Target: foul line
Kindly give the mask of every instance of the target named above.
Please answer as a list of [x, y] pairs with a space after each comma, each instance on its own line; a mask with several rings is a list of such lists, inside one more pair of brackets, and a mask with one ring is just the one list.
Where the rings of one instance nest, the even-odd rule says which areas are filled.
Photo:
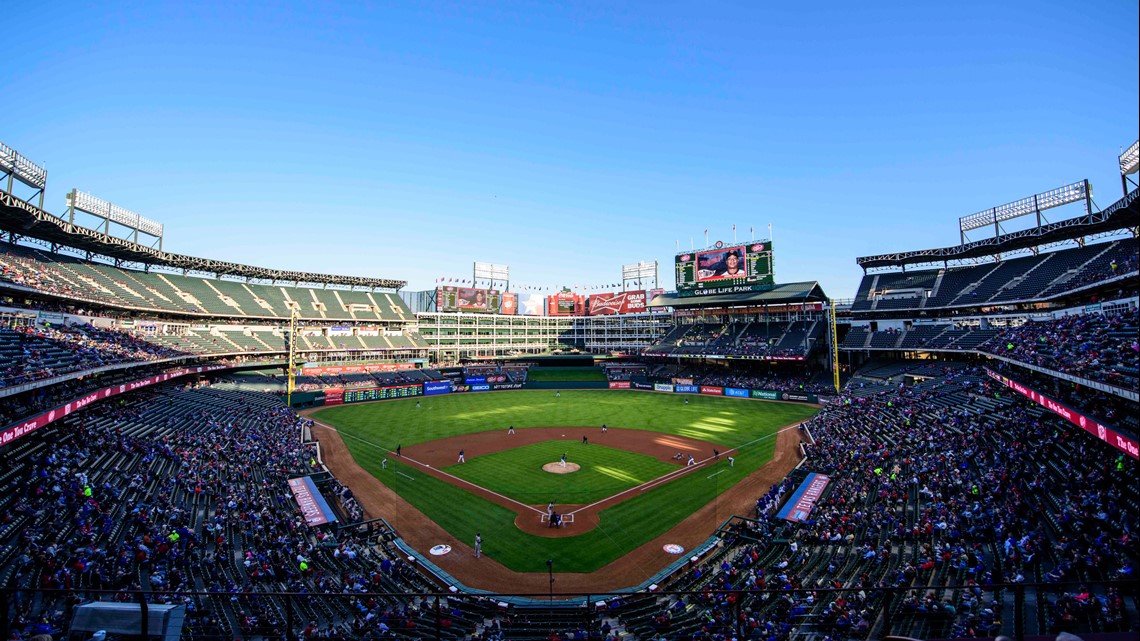
[[[679, 476], [699, 469], [714, 457], [709, 457], [689, 466], [689, 465], [642, 484], [582, 507], [568, 514], [572, 514], [610, 501], [625, 494], [636, 491], [641, 492], [674, 479]], [[722, 453], [722, 455], [728, 455], [750, 445], [775, 437], [782, 433], [799, 427], [799, 423], [781, 429], [776, 432], [759, 437], [736, 448], [732, 448]]]
[[410, 480], [415, 481], [415, 478], [402, 472], [398, 471], [396, 471], [396, 473]]
[[727, 470], [721, 470], [719, 471], [714, 473], [706, 477], [706, 478], [710, 479], [716, 476], [725, 472]]
[[[436, 473], [447, 477], [457, 482], [474, 488], [500, 498], [513, 504], [533, 511], [545, 515], [544, 511], [522, 503], [503, 495], [472, 483], [466, 480], [405, 456], [400, 456], [401, 460], [432, 470]], [[352, 438], [371, 446], [389, 453], [394, 452], [382, 446], [351, 434], [337, 432], [342, 438], [347, 437]], [[336, 429], [314, 420], [315, 424], [335, 432], [338, 431]]]

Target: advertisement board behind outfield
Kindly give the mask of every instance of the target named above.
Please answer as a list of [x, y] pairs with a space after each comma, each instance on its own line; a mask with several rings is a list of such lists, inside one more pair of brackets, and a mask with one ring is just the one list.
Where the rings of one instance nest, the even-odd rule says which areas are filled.
[[695, 385], [675, 385], [673, 390], [677, 393], [699, 393], [699, 387]]
[[670, 384], [656, 383], [653, 388], [655, 391], [662, 392], [666, 392], [670, 393], [674, 392], [674, 385]]
[[699, 391], [700, 394], [709, 395], [723, 395], [723, 388], [718, 386], [700, 386]]
[[424, 383], [424, 396], [433, 395], [448, 394], [452, 392], [452, 384], [448, 381], [428, 381]]
[[730, 388], [725, 388], [724, 393], [725, 396], [744, 398], [749, 398], [749, 392], [747, 389], [735, 388]]
[[609, 389], [630, 389], [631, 385], [630, 381], [609, 381]]
[[635, 381], [630, 384], [633, 389], [646, 390], [653, 390], [654, 386], [652, 384]]

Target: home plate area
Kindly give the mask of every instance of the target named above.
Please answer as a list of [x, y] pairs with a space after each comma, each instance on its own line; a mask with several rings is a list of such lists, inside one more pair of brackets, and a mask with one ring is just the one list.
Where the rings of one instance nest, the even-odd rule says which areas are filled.
[[[574, 514], [570, 513], [566, 514], [559, 514], [559, 526], [574, 524]], [[549, 522], [549, 515], [545, 513], [540, 514], [540, 523], [545, 524]]]

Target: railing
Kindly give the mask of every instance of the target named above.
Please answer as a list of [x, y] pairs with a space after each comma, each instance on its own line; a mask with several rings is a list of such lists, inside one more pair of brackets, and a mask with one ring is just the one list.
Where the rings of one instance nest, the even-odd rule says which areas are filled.
[[[1048, 583], [928, 585], [893, 587], [742, 590], [647, 590], [631, 593], [560, 593], [528, 594], [429, 592], [422, 593], [388, 592], [326, 594], [270, 592], [172, 592], [0, 588], [0, 639], [27, 632], [17, 621], [47, 621], [55, 638], [88, 638], [92, 631], [71, 626], [75, 607], [90, 602], [111, 602], [137, 605], [115, 638], [151, 638], [157, 636], [150, 609], [157, 604], [197, 603], [183, 623], [181, 638], [195, 640], [256, 638], [294, 640], [309, 637], [304, 628], [316, 626], [322, 639], [359, 639], [378, 632], [379, 617], [367, 617], [365, 604], [408, 612], [388, 620], [389, 638], [414, 638], [454, 641], [482, 631], [487, 620], [510, 616], [515, 623], [500, 632], [503, 639], [530, 637], [536, 632], [576, 630], [596, 631], [605, 619], [642, 638], [682, 639], [692, 636], [687, 627], [697, 623], [711, 634], [747, 639], [751, 618], [787, 624], [789, 638], [845, 637], [851, 639], [881, 639], [897, 634], [920, 638], [965, 638], [967, 628], [977, 637], [1009, 636], [1016, 641], [1063, 631], [1109, 638], [1135, 638], [1136, 624], [1126, 613], [1120, 621], [1106, 615], [1105, 594], [1120, 594], [1122, 600], [1135, 598], [1140, 580], [1088, 583]], [[1054, 610], [1058, 601], [1072, 602], [1076, 594], [1066, 594], [1065, 587], [1088, 596], [1077, 616], [1061, 616]], [[687, 605], [666, 625], [654, 620], [653, 615], [679, 601]], [[849, 609], [860, 613], [861, 623], [849, 625], [834, 615]], [[260, 612], [256, 624], [239, 618], [253, 603]], [[978, 602], [968, 614], [964, 601], [976, 598]], [[703, 610], [725, 616], [700, 618]], [[978, 626], [978, 619], [993, 621]]]

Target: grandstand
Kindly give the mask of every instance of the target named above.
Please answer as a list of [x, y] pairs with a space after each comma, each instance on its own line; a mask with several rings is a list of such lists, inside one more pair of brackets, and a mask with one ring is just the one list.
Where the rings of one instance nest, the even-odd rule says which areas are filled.
[[[1081, 633], [1135, 633], [1138, 618], [1135, 532], [1140, 523], [1136, 470], [1138, 362], [1137, 255], [1135, 239], [1080, 242], [1086, 237], [1136, 228], [1135, 190], [1101, 213], [953, 248], [858, 259], [866, 272], [844, 321], [845, 387], [832, 388], [830, 301], [816, 282], [692, 296], [665, 293], [649, 303], [660, 312], [592, 317], [539, 317], [412, 311], [396, 293], [403, 281], [279, 271], [170, 254], [75, 226], [5, 192], [0, 208], [0, 295], [0, 440], [5, 464], [0, 472], [0, 587], [3, 637], [79, 634], [77, 606], [99, 600], [132, 607], [129, 623], [139, 626], [163, 605], [180, 610], [182, 639], [640, 639], [954, 638]], [[510, 390], [532, 385], [527, 362], [503, 357], [562, 349], [622, 356], [606, 363], [601, 387], [650, 390], [677, 385], [760, 392], [751, 398], [822, 403], [822, 411], [796, 430], [799, 468], [756, 495], [755, 510], [725, 520], [704, 545], [664, 569], [652, 586], [605, 594], [557, 594], [542, 594], [489, 594], [438, 571], [326, 469], [310, 421], [280, 400], [290, 340], [305, 361], [297, 377], [300, 402], [316, 404], [336, 394], [423, 394], [479, 377]], [[951, 267], [949, 261], [1028, 250], [1028, 242], [1063, 243], [1065, 249]], [[328, 522], [316, 524], [286, 489], [302, 478]], [[812, 507], [800, 507], [806, 489], [825, 478]], [[941, 255], [943, 266], [906, 271]]]

